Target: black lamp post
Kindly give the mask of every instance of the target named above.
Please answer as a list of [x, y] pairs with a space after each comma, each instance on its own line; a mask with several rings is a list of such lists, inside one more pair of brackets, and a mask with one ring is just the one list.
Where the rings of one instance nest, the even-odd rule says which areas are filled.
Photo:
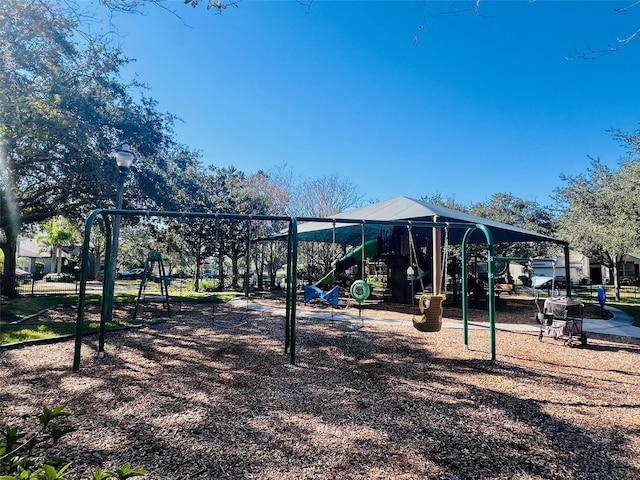
[[[120, 173], [117, 194], [116, 209], [122, 210], [124, 185], [130, 169], [135, 159], [134, 154], [131, 152], [128, 144], [124, 144], [115, 154], [117, 165]], [[114, 215], [113, 242], [112, 246], [113, 250], [113, 267], [112, 272], [115, 276], [115, 270], [116, 260], [119, 238], [119, 233], [121, 217], [120, 215]]]
[[[117, 258], [120, 231], [121, 215], [114, 215], [112, 241], [110, 263], [105, 271], [108, 276], [107, 280], [108, 284], [108, 292], [106, 300], [108, 305], [106, 309], [107, 315], [107, 321], [112, 319]], [[120, 173], [117, 192], [116, 205], [117, 210], [122, 210], [123, 198], [124, 184], [135, 158], [134, 154], [130, 150], [130, 146], [124, 143], [119, 150], [115, 152], [115, 159]], [[99, 352], [99, 358], [104, 358], [104, 351]]]

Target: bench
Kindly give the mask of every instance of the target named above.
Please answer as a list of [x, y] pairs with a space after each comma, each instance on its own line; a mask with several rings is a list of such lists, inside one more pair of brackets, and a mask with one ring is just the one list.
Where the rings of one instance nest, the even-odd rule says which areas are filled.
[[509, 283], [496, 283], [495, 286], [495, 290], [496, 294], [505, 293], [509, 294], [509, 295], [513, 293], [514, 289], [514, 288], [513, 284]]

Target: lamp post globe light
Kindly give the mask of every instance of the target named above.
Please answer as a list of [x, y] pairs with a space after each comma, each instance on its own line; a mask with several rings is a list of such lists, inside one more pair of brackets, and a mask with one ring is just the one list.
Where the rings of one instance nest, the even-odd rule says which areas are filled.
[[[120, 229], [121, 215], [114, 215], [113, 224], [112, 240], [110, 262], [106, 270], [108, 291], [106, 300], [107, 304], [106, 312], [108, 317], [106, 321], [112, 320], [116, 271]], [[115, 152], [115, 158], [119, 171], [119, 177], [116, 201], [116, 210], [122, 210], [123, 200], [124, 184], [135, 159], [134, 153], [132, 153], [128, 144], [123, 144], [118, 151]], [[99, 350], [98, 356], [103, 359], [104, 352]]]
[[130, 151], [130, 147], [128, 144], [124, 144], [115, 154], [116, 159], [116, 163], [122, 174], [123, 170], [127, 170], [124, 172], [125, 176], [133, 163], [135, 158], [133, 153]]

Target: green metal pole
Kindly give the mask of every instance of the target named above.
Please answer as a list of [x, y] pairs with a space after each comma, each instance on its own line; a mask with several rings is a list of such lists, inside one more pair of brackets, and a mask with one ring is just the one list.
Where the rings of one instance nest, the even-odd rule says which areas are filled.
[[251, 221], [253, 216], [250, 216], [248, 222], [247, 231], [248, 229], [247, 235], [245, 257], [245, 264], [244, 287], [244, 292], [245, 298], [249, 299], [250, 287], [250, 251], [251, 241], [252, 225]]
[[467, 243], [470, 236], [476, 229], [476, 227], [470, 227], [464, 234], [461, 247], [462, 265], [462, 309], [463, 331], [463, 344], [466, 350], [468, 347], [468, 309], [468, 302], [469, 298], [468, 285], [468, 274]]
[[298, 248], [298, 241], [297, 218], [292, 216], [291, 221], [291, 257], [293, 266], [291, 275], [292, 281], [292, 292], [293, 292], [291, 304], [291, 333], [290, 338], [291, 342], [290, 347], [290, 364], [295, 366], [296, 344], [296, 308], [297, 304], [296, 300], [297, 294], [297, 270]]
[[291, 258], [292, 247], [291, 249], [291, 220], [289, 220], [289, 230], [287, 233], [287, 290], [285, 307], [286, 311], [284, 327], [284, 353], [289, 354], [291, 345], [291, 283], [293, 280], [291, 273], [293, 269], [293, 261]]
[[[81, 352], [84, 316], [86, 301], [86, 289], [88, 265], [88, 257], [91, 229], [97, 215], [101, 213], [101, 210], [94, 210], [88, 218], [85, 224], [85, 230], [81, 255], [80, 280], [80, 287], [77, 311], [76, 329], [73, 368], [74, 372], [78, 371], [80, 367]], [[107, 243], [108, 246], [111, 235], [111, 231], [109, 223], [105, 220]], [[109, 249], [107, 246], [107, 253]]]
[[106, 320], [111, 318], [110, 311], [112, 304], [114, 289], [114, 283], [110, 282], [107, 276], [107, 265], [110, 264], [112, 257], [115, 253], [112, 248], [112, 239], [113, 235], [111, 225], [106, 214], [102, 213], [104, 220], [106, 236], [105, 268], [103, 274], [103, 286], [101, 304], [100, 324], [99, 331], [98, 354], [98, 358], [104, 358], [104, 348], [106, 333]]
[[494, 262], [495, 250], [491, 233], [485, 225], [477, 224], [477, 228], [483, 231], [487, 240], [489, 253], [487, 261], [488, 269], [488, 310], [490, 330], [490, 344], [491, 360], [496, 361], [496, 339], [495, 316], [495, 296], [494, 273]]
[[147, 270], [146, 266], [149, 264], [148, 257], [145, 262], [145, 268], [142, 274], [141, 280], [138, 291], [135, 301], [134, 311], [132, 319], [134, 321], [136, 320], [138, 312], [142, 294], [146, 286], [146, 274]]
[[290, 336], [291, 302], [291, 288], [292, 278], [291, 273], [293, 268], [292, 263], [292, 233], [291, 221], [290, 221], [287, 239], [287, 263], [286, 286], [286, 303], [285, 326], [285, 354], [290, 354]]
[[166, 290], [164, 290], [166, 301], [168, 318], [171, 318], [171, 310], [169, 292], [169, 286], [171, 282], [171, 278], [167, 277], [162, 256], [160, 256], [159, 267], [160, 272], [161, 270], [161, 287], [163, 283]]

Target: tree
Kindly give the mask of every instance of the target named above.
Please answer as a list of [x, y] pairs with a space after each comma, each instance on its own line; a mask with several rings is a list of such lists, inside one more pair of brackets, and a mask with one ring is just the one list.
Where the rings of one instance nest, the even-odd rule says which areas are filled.
[[[251, 185], [244, 173], [232, 167], [214, 169], [215, 173], [210, 186], [214, 194], [216, 204], [220, 211], [232, 213], [262, 215], [267, 213], [267, 205], [264, 199]], [[226, 255], [232, 260], [232, 277], [231, 286], [239, 287], [239, 261], [246, 256], [249, 241], [252, 235], [246, 222], [231, 220], [220, 221], [218, 236], [219, 242], [219, 256]], [[250, 266], [245, 264], [245, 270], [249, 270]]]
[[[584, 60], [594, 60], [607, 55], [620, 51], [629, 45], [640, 33], [640, 27], [635, 30], [628, 33], [622, 37], [617, 37], [615, 42], [610, 44], [605, 48], [593, 49], [589, 47], [586, 51], [576, 50], [575, 53], [575, 57]], [[618, 6], [612, 7], [617, 14], [627, 14], [631, 9], [640, 7], [640, 2], [633, 0], [625, 6]], [[571, 54], [568, 58], [574, 58]]]
[[190, 271], [194, 262], [192, 257], [188, 254], [184, 240], [177, 232], [171, 229], [164, 223], [158, 226], [154, 226], [154, 234], [156, 241], [156, 249], [162, 253], [165, 268], [168, 275], [176, 274], [183, 275]]
[[[423, 23], [427, 17], [450, 16], [459, 16], [471, 15], [475, 17], [485, 17], [482, 0], [472, 0], [458, 3], [424, 2]], [[616, 38], [614, 42], [609, 43], [606, 47], [594, 48], [589, 47], [585, 50], [575, 49], [574, 53], [567, 55], [567, 59], [593, 60], [622, 50], [634, 41], [640, 34], [640, 27]], [[180, 10], [173, 9], [166, 0], [102, 0], [101, 3], [112, 12], [134, 13], [139, 12], [143, 4], [150, 4], [166, 10], [181, 20]], [[206, 6], [206, 10], [218, 14], [222, 14], [232, 7], [238, 8], [242, 0], [183, 0], [184, 4], [194, 8], [201, 5]], [[628, 0], [620, 4], [610, 6], [617, 14], [624, 15], [629, 14], [633, 9], [640, 8], [640, 3], [636, 0]], [[419, 33], [413, 36], [413, 45], [417, 47], [420, 43], [421, 32], [428, 29], [425, 22], [418, 27]], [[307, 14], [311, 9], [315, 0], [296, 0], [297, 4], [303, 7]], [[437, 9], [431, 10], [428, 5], [438, 5]], [[529, 0], [533, 3], [536, 0]]]
[[357, 186], [349, 179], [333, 174], [311, 179], [303, 180], [294, 193], [294, 200], [296, 208], [295, 214], [302, 216], [327, 217], [331, 215], [358, 207], [362, 205], [362, 196], [359, 191]]
[[45, 247], [51, 252], [52, 266], [52, 273], [60, 274], [62, 269], [63, 257], [62, 255], [63, 247], [70, 247], [80, 243], [80, 237], [77, 227], [62, 217], [57, 217], [43, 223], [40, 230], [35, 237], [36, 242]]
[[272, 215], [281, 215], [286, 216], [291, 214], [292, 210], [292, 203], [295, 187], [295, 177], [291, 168], [287, 165], [283, 163], [282, 165], [269, 171], [260, 170], [251, 176], [248, 183], [251, 189], [255, 190], [256, 194], [263, 197], [269, 211]]
[[[546, 235], [553, 236], [554, 216], [550, 210], [541, 206], [537, 202], [516, 197], [509, 193], [496, 193], [486, 202], [473, 204], [469, 207], [457, 204], [453, 198], [449, 197], [445, 199], [439, 194], [428, 197], [423, 197], [424, 201], [441, 205], [488, 219], [515, 226]], [[496, 245], [496, 254], [500, 256], [521, 257], [534, 257], [549, 254], [550, 246], [545, 243], [532, 243], [502, 244]], [[483, 254], [484, 247], [473, 246], [471, 250]], [[459, 256], [459, 248], [455, 248], [454, 252]]]
[[436, 194], [424, 196], [420, 198], [420, 202], [421, 201], [432, 204], [439, 205], [449, 208], [457, 210], [463, 212], [468, 212], [469, 208], [465, 205], [459, 204], [456, 202], [454, 197], [450, 196], [443, 198], [442, 193], [436, 193]]
[[[127, 142], [136, 146], [139, 173], [130, 183], [137, 183], [140, 191], [148, 190], [147, 202], [163, 187], [159, 175], [147, 166], [153, 164], [170, 142], [172, 117], [157, 112], [155, 101], [144, 98], [137, 100], [132, 95], [139, 85], [124, 85], [119, 79], [120, 68], [127, 62], [119, 50], [112, 50], [98, 39], [79, 35], [78, 23], [63, 15], [55, 2], [7, 0], [0, 5], [0, 56], [3, 60], [0, 78], [0, 244], [5, 257], [5, 272], [14, 270], [17, 238], [23, 226], [42, 222], [59, 215], [76, 218], [92, 207], [112, 205], [118, 173], [111, 154], [121, 144]], [[3, 285], [3, 294], [16, 294], [13, 276], [8, 274]]]
[[158, 249], [153, 230], [150, 225], [144, 222], [139, 222], [132, 225], [128, 225], [122, 230], [120, 238], [121, 242], [118, 250], [120, 261], [120, 267], [124, 270], [129, 270], [133, 268], [140, 268], [144, 266], [149, 251]]
[[[292, 203], [297, 207], [295, 213], [301, 216], [326, 217], [362, 206], [362, 197], [356, 185], [346, 178], [333, 174], [311, 179], [303, 180], [295, 191]], [[300, 254], [302, 258], [306, 257], [307, 269], [307, 280], [312, 281], [314, 276], [320, 274], [310, 267], [314, 266], [318, 267], [324, 272], [330, 270], [333, 262], [343, 252], [339, 245], [311, 242], [300, 247]]]
[[[101, 0], [101, 3], [105, 6], [112, 12], [137, 13], [140, 8], [145, 3], [157, 6], [164, 9], [180, 18], [179, 13], [167, 6], [166, 0]], [[183, 0], [183, 4], [196, 8], [201, 4], [206, 5], [206, 9], [215, 13], [220, 14], [231, 7], [237, 8], [242, 0], [233, 0], [229, 1], [215, 0]], [[314, 1], [310, 0], [309, 5]]]
[[[469, 213], [489, 219], [529, 230], [545, 235], [552, 236], [554, 230], [553, 215], [549, 208], [543, 207], [535, 201], [516, 197], [509, 193], [495, 193], [487, 203], [479, 203], [472, 205], [469, 209]], [[541, 243], [520, 243], [499, 245], [495, 251], [501, 256], [533, 257], [549, 254], [549, 246]]]
[[[259, 171], [250, 177], [248, 183], [249, 188], [253, 190], [255, 195], [262, 198], [269, 214], [287, 216], [291, 210], [291, 202], [294, 180], [293, 171], [284, 164], [279, 168], [270, 172]], [[286, 243], [281, 241], [263, 241], [253, 245], [253, 259], [256, 269], [258, 288], [263, 290], [263, 276], [266, 267], [271, 289], [277, 288], [277, 272], [286, 261], [287, 257]], [[254, 227], [253, 238], [267, 237], [281, 231], [286, 227], [286, 223], [280, 222], [261, 222]]]
[[[217, 212], [216, 198], [212, 189], [215, 179], [210, 171], [205, 171], [201, 164], [197, 153], [183, 151], [171, 164], [169, 176], [173, 179], [171, 186], [175, 210], [208, 213], [213, 213]], [[195, 291], [199, 291], [200, 271], [201, 264], [206, 257], [216, 254], [216, 240], [218, 236], [217, 226], [214, 221], [205, 219], [195, 218], [186, 220], [180, 219], [174, 219], [168, 222], [168, 228], [172, 235], [180, 238], [185, 250], [194, 259], [194, 285]]]
[[640, 221], [638, 217], [638, 192], [640, 167], [637, 162], [625, 163], [618, 172], [607, 168], [599, 160], [593, 159], [588, 173], [572, 177], [562, 177], [568, 185], [556, 189], [556, 196], [565, 208], [558, 220], [559, 235], [590, 258], [598, 261], [612, 272], [616, 294], [616, 300], [620, 298], [618, 275], [618, 269], [624, 255], [632, 252], [639, 247]]

